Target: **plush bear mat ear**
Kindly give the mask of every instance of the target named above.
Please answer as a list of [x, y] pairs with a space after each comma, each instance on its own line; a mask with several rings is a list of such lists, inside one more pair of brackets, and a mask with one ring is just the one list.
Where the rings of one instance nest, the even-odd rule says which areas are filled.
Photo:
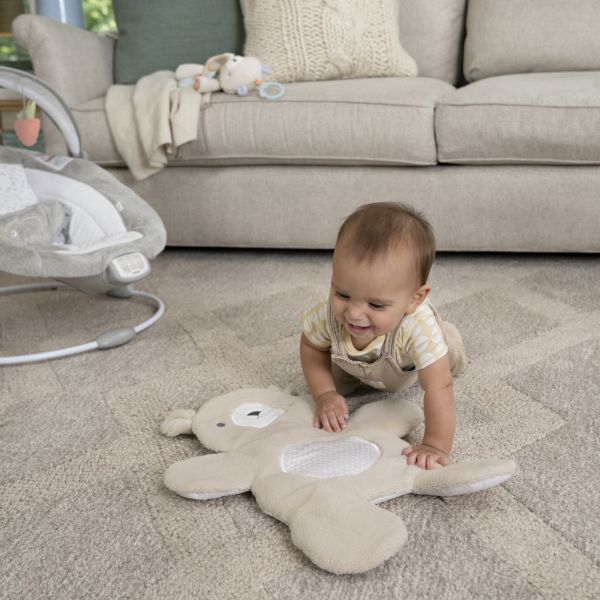
[[166, 416], [161, 425], [161, 433], [166, 436], [171, 437], [184, 434], [192, 434], [192, 420], [195, 414], [195, 411], [188, 409], [177, 409], [172, 411]]

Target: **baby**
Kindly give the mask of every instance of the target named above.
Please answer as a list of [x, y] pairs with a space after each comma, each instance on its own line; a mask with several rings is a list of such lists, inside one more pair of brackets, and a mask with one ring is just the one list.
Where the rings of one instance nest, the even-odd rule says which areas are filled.
[[427, 300], [432, 287], [426, 282], [435, 256], [435, 237], [430, 225], [416, 210], [402, 204], [381, 202], [361, 206], [345, 220], [339, 231], [333, 256], [332, 279], [328, 298], [304, 313], [300, 352], [303, 373], [316, 406], [314, 426], [339, 433], [347, 424], [348, 407], [344, 396], [363, 383], [378, 389], [394, 392], [406, 389], [418, 380], [424, 392], [425, 433], [421, 444], [404, 450], [408, 464], [428, 469], [447, 465], [455, 434], [455, 407], [452, 376], [462, 371], [465, 359], [462, 337], [454, 326], [441, 320], [436, 310]]

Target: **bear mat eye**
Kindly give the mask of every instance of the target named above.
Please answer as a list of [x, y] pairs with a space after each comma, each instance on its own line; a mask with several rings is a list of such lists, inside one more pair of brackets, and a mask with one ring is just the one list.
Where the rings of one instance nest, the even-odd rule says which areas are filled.
[[247, 413], [247, 416], [259, 416], [261, 411], [257, 410], [255, 411], [254, 411]]

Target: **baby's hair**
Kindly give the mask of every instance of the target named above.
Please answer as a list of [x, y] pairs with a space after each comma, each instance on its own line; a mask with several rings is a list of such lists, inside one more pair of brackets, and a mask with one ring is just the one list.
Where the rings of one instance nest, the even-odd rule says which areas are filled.
[[401, 203], [389, 202], [376, 202], [361, 206], [346, 218], [339, 230], [336, 242], [336, 247], [342, 240], [353, 257], [360, 262], [364, 260], [370, 261], [387, 253], [401, 245], [409, 249], [415, 254], [416, 274], [420, 285], [426, 284], [435, 256], [435, 235], [432, 227], [425, 217], [412, 207]]

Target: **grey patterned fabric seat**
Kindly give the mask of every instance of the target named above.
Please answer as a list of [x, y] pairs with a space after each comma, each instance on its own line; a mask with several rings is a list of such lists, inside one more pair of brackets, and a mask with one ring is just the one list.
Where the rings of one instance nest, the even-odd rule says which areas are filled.
[[50, 279], [50, 281], [0, 288], [0, 294], [4, 294], [70, 286], [89, 292], [105, 292], [118, 297], [142, 297], [154, 304], [156, 311], [152, 316], [134, 327], [123, 327], [106, 332], [91, 342], [58, 350], [15, 356], [0, 357], [0, 365], [11, 365], [62, 357], [98, 348], [104, 349], [124, 344], [157, 321], [164, 313], [164, 305], [160, 299], [149, 293], [132, 290], [129, 285], [146, 277], [150, 271], [149, 261], [161, 252], [166, 242], [166, 231], [158, 214], [135, 193], [97, 165], [84, 159], [79, 132], [70, 112], [60, 97], [41, 80], [31, 75], [6, 67], [0, 67], [0, 87], [7, 87], [36, 102], [52, 120], [64, 136], [71, 156], [52, 156], [14, 148], [0, 147], [0, 271], [17, 275]]
[[65, 157], [55, 158], [37, 153], [2, 147], [0, 155], [0, 271], [32, 277], [48, 277], [64, 279], [90, 277], [104, 272], [113, 259], [126, 253], [137, 252], [150, 260], [163, 250], [167, 235], [159, 217], [141, 198], [97, 165], [85, 160]]

